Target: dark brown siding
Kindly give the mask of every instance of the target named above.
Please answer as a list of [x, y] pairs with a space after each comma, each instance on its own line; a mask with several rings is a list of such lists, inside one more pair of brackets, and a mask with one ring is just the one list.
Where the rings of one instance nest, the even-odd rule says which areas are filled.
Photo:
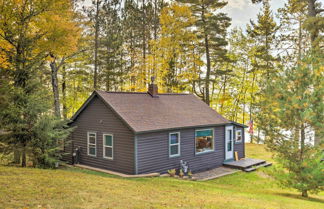
[[[96, 96], [95, 97], [77, 118], [72, 125], [77, 127], [72, 134], [74, 148], [80, 145], [81, 151], [80, 163], [85, 165], [112, 170], [129, 174], [133, 174], [135, 172], [134, 167], [134, 134], [117, 115]], [[103, 133], [110, 133], [114, 135], [114, 148], [113, 152], [114, 160], [104, 159], [103, 157]], [[97, 136], [97, 157], [87, 156], [87, 131], [96, 132]]]
[[171, 131], [172, 132], [180, 132], [181, 138], [180, 145], [181, 143], [181, 156], [172, 158], [169, 157], [169, 131], [141, 134], [137, 135], [137, 167], [138, 173], [145, 173], [156, 172], [165, 173], [168, 169], [179, 168], [179, 162], [181, 159], [188, 162], [192, 171], [195, 172], [195, 171], [204, 170], [221, 166], [224, 160], [224, 138], [225, 126], [220, 126], [218, 127], [213, 127], [214, 129], [215, 151], [207, 153], [199, 154], [195, 154], [195, 129], [186, 129]]
[[[242, 135], [243, 139], [242, 142], [236, 142], [234, 138], [234, 151], [237, 151], [238, 153], [239, 159], [242, 158], [246, 157], [245, 156], [245, 148], [244, 150], [245, 144], [244, 145], [245, 141], [245, 137], [244, 128], [238, 126], [234, 126], [235, 130], [243, 130], [242, 131]], [[236, 135], [236, 131], [235, 132]], [[235, 135], [234, 136], [235, 138]]]

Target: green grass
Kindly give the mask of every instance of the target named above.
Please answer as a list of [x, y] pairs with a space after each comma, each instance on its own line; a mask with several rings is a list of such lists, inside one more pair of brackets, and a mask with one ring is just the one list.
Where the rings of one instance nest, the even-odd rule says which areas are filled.
[[[125, 179], [111, 175], [75, 168], [70, 168], [55, 170], [49, 170], [0, 166], [0, 208], [105, 208], [286, 208], [301, 208], [310, 209], [323, 208], [324, 204], [324, 194], [314, 195], [307, 199], [301, 197], [296, 191], [279, 188], [272, 179], [262, 171], [272, 168], [265, 168], [256, 172], [248, 173], [240, 172], [217, 179], [204, 182], [197, 182], [174, 179], [166, 177], [150, 178]], [[265, 151], [263, 145], [247, 145], [247, 157], [252, 157], [270, 160], [272, 156]]]

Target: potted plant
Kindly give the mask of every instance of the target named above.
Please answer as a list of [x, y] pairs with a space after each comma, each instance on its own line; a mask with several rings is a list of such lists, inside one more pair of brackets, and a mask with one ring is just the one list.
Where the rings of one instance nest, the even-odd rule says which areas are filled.
[[182, 178], [183, 178], [184, 174], [183, 170], [181, 168], [179, 172], [179, 177]]
[[170, 169], [169, 171], [168, 169], [168, 174], [172, 177], [174, 177], [176, 173], [176, 170], [174, 169]]

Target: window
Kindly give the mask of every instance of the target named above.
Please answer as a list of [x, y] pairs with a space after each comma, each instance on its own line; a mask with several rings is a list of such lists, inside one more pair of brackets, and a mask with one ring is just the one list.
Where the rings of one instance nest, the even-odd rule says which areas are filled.
[[172, 157], [180, 156], [180, 133], [178, 132], [174, 132], [176, 133], [170, 133], [169, 136], [169, 156]]
[[96, 156], [96, 133], [94, 132], [88, 132], [88, 155], [91, 156]]
[[196, 154], [201, 153], [211, 151], [215, 150], [214, 149], [214, 144], [213, 129], [206, 129], [202, 130], [196, 130], [195, 135]]
[[232, 151], [232, 140], [233, 142], [232, 133], [232, 129], [230, 129], [226, 131], [228, 132], [227, 138], [228, 136], [227, 145], [227, 151]]
[[242, 130], [236, 130], [235, 141], [238, 142], [242, 142]]
[[113, 135], [111, 134], [104, 134], [103, 137], [103, 158], [109, 159], [113, 159]]

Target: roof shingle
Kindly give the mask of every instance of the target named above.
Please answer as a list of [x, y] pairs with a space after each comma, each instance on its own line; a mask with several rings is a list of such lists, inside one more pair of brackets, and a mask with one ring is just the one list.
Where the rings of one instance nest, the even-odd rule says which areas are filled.
[[157, 99], [152, 97], [147, 93], [119, 92], [114, 92], [96, 91], [97, 94], [136, 132], [143, 132], [168, 129], [174, 129], [186, 127], [196, 127], [231, 123], [202, 101], [192, 94], [159, 94]]

